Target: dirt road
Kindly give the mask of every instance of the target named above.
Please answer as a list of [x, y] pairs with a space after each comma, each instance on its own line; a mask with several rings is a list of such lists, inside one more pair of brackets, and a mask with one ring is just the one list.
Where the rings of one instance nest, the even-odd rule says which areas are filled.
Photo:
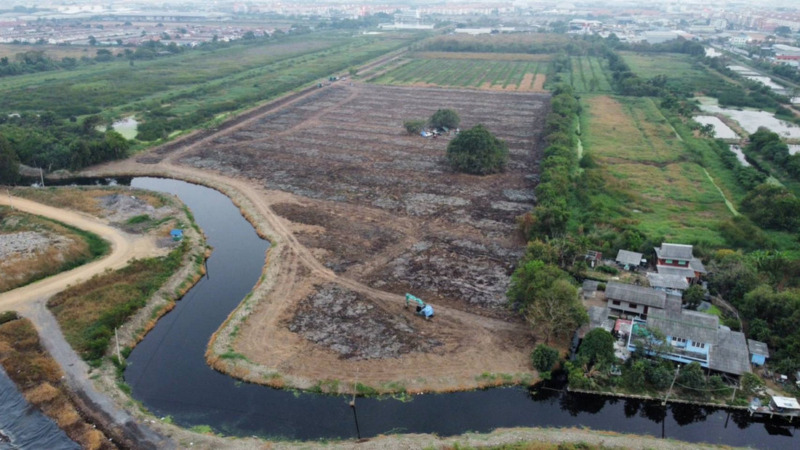
[[16, 310], [24, 315], [37, 300], [46, 299], [70, 285], [76, 284], [108, 269], [117, 269], [125, 266], [132, 259], [150, 256], [158, 252], [153, 239], [146, 236], [137, 236], [125, 233], [112, 227], [96, 218], [76, 212], [56, 208], [32, 201], [16, 197], [0, 196], [0, 205], [9, 205], [21, 211], [50, 218], [96, 234], [111, 243], [111, 253], [100, 259], [22, 287], [0, 294], [0, 310]]
[[131, 415], [119, 408], [107, 397], [98, 393], [88, 376], [89, 368], [65, 340], [55, 319], [46, 306], [47, 300], [67, 286], [77, 284], [109, 269], [116, 269], [126, 266], [131, 259], [152, 256], [159, 252], [152, 237], [130, 235], [114, 228], [96, 218], [76, 212], [59, 209], [21, 198], [2, 196], [0, 204], [12, 206], [16, 209], [29, 213], [47, 217], [96, 234], [111, 243], [111, 252], [103, 258], [37, 282], [0, 294], [0, 311], [15, 310], [33, 323], [45, 348], [62, 368], [68, 380], [68, 384], [97, 414], [101, 415], [110, 426], [122, 429], [124, 434], [144, 448], [170, 448], [175, 446], [149, 428], [138, 425]]

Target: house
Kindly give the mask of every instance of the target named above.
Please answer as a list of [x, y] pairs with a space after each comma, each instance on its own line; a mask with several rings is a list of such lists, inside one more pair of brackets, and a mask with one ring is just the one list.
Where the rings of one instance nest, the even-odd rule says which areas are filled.
[[707, 272], [701, 261], [693, 256], [693, 246], [689, 245], [679, 244], [662, 243], [661, 247], [654, 247], [657, 259], [657, 273], [664, 275], [680, 275], [687, 279], [687, 282], [697, 282], [701, 276]]
[[173, 241], [181, 241], [183, 238], [183, 231], [179, 229], [172, 229], [170, 233], [171, 236]]
[[649, 287], [639, 286], [615, 282], [609, 282], [606, 287], [605, 294], [607, 302], [607, 307], [610, 313], [619, 315], [625, 317], [639, 317], [646, 318], [651, 311], [664, 311], [668, 294], [664, 292], [655, 290]]
[[800, 405], [795, 398], [790, 397], [772, 396], [769, 405], [770, 409], [775, 412], [790, 415], [800, 415]]
[[690, 285], [685, 276], [679, 275], [670, 275], [648, 272], [646, 276], [649, 282], [651, 288], [668, 293], [673, 295], [682, 296], [683, 291], [687, 290]]
[[748, 344], [748, 348], [750, 355], [750, 359], [751, 363], [758, 366], [762, 366], [765, 364], [765, 360], [769, 357], [769, 352], [767, 344], [763, 342], [758, 341], [751, 339], [746, 340]]
[[[733, 331], [724, 326], [720, 326], [718, 317], [704, 313], [670, 308], [670, 310], [651, 313], [646, 320], [635, 318], [628, 342], [628, 351], [633, 351], [640, 345], [648, 346], [654, 344], [657, 352], [657, 356], [684, 364], [696, 362], [702, 367], [719, 372], [737, 376], [751, 371], [747, 343], [743, 333]], [[664, 336], [664, 343], [657, 340], [654, 330], [659, 330]]]
[[619, 250], [616, 258], [616, 262], [627, 270], [633, 270], [641, 264], [642, 260], [642, 254], [625, 250]]

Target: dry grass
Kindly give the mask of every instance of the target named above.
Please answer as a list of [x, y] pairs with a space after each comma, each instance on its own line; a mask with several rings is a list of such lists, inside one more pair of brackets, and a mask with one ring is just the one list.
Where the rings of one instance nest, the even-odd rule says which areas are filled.
[[457, 59], [480, 60], [505, 61], [549, 61], [553, 58], [551, 54], [535, 54], [513, 53], [487, 53], [465, 52], [417, 52], [412, 57], [424, 59]]
[[[79, 211], [95, 216], [102, 217], [105, 212], [99, 204], [99, 197], [120, 193], [130, 193], [129, 188], [115, 187], [72, 187], [70, 188], [56, 188], [38, 189], [20, 188], [12, 190], [12, 194], [51, 206]], [[144, 201], [155, 209], [165, 205], [165, 200], [161, 194], [144, 191], [135, 190], [136, 198]]]
[[[30, 51], [41, 51], [50, 58], [59, 60], [65, 57], [70, 57], [79, 59], [84, 56], [93, 57], [97, 55], [97, 48], [89, 46], [73, 45], [66, 46], [62, 45], [30, 45], [8, 44], [0, 44], [0, 57], [7, 57], [12, 61], [16, 55]], [[123, 49], [111, 49], [113, 53], [122, 53]]]
[[118, 448], [110, 442], [103, 433], [85, 420], [71, 399], [62, 380], [63, 373], [58, 365], [42, 347], [38, 335], [30, 322], [26, 319], [19, 319], [0, 325], [0, 362], [11, 379], [15, 382], [29, 402], [41, 409], [43, 413], [55, 421], [67, 434], [71, 439], [79, 443], [84, 449], [113, 449]]

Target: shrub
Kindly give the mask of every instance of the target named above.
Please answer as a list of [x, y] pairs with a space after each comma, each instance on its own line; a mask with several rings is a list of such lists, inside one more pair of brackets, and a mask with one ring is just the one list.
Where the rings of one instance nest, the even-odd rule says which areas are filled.
[[403, 123], [403, 125], [406, 130], [408, 134], [412, 135], [419, 134], [425, 126], [426, 121], [421, 119], [414, 119], [412, 120], [408, 120]]
[[597, 267], [598, 271], [613, 275], [615, 275], [619, 274], [619, 270], [616, 268], [609, 266], [601, 265]]
[[508, 159], [508, 148], [505, 142], [497, 138], [483, 126], [479, 124], [472, 128], [461, 133], [448, 144], [447, 151], [447, 158], [452, 167], [458, 171], [473, 174], [482, 175], [500, 172], [504, 170]]
[[558, 360], [559, 353], [556, 349], [540, 343], [531, 354], [531, 360], [534, 367], [544, 378], [544, 373], [549, 373]]

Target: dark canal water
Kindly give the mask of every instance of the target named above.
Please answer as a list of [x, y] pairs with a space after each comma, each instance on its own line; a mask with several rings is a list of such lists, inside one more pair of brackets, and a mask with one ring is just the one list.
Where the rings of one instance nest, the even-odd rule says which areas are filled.
[[209, 277], [201, 280], [131, 353], [125, 378], [133, 390], [133, 396], [159, 417], [170, 416], [180, 426], [209, 425], [218, 432], [228, 435], [315, 439], [367, 437], [393, 432], [434, 433], [444, 436], [471, 431], [487, 432], [499, 427], [531, 426], [548, 427], [573, 426], [665, 437], [688, 441], [766, 448], [800, 448], [795, 427], [776, 422], [769, 424], [754, 422], [744, 413], [673, 404], [663, 407], [658, 403], [569, 394], [543, 389], [536, 392], [521, 387], [435, 395], [420, 395], [407, 402], [391, 399], [357, 399], [358, 432], [348, 397], [302, 394], [239, 382], [207, 367], [203, 355], [210, 336], [255, 284], [261, 272], [268, 243], [260, 238], [228, 198], [215, 190], [179, 181], [150, 178], [134, 178], [130, 183], [136, 187], [177, 194], [190, 208], [215, 251], [208, 261]]

